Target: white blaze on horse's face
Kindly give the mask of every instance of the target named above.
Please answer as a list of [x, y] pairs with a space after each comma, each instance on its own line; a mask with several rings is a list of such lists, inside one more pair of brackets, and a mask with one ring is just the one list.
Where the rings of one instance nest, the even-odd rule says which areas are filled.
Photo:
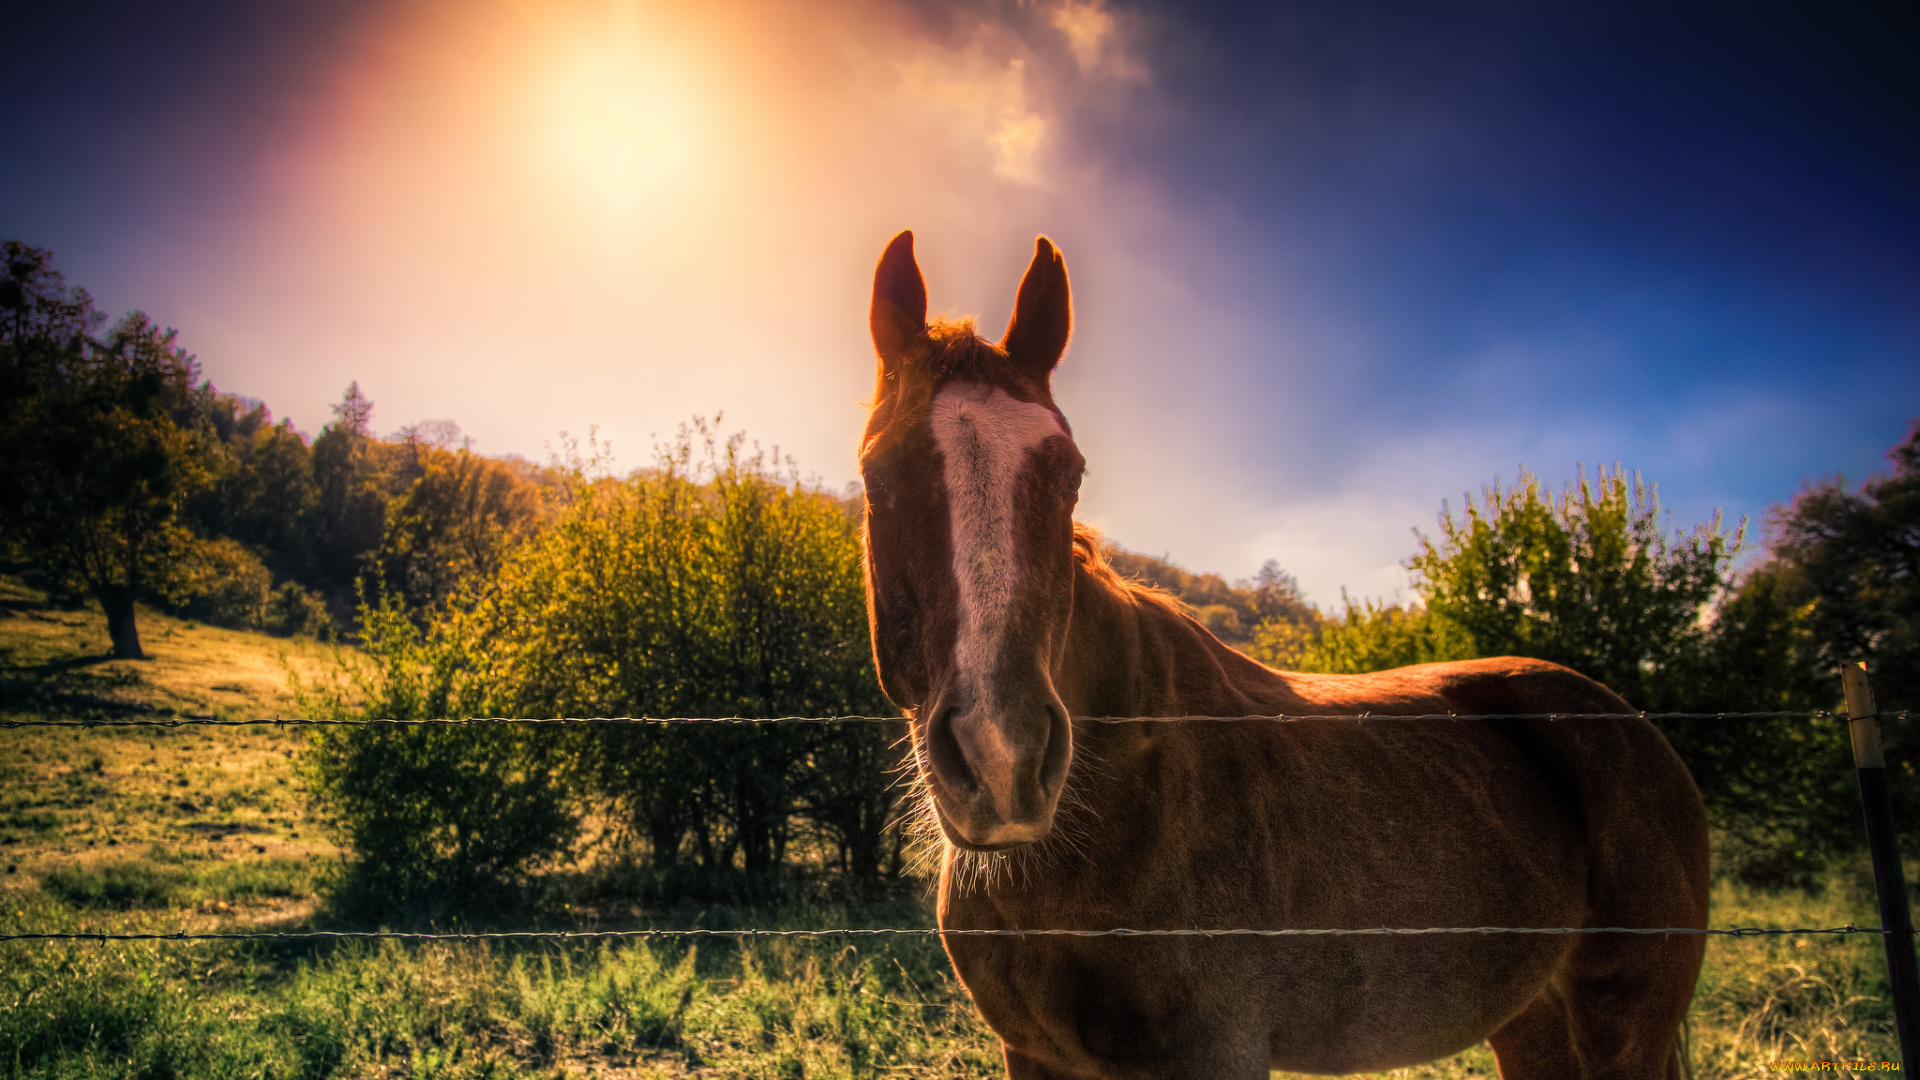
[[[998, 386], [961, 380], [941, 388], [930, 406], [929, 428], [940, 455], [949, 521], [952, 568], [958, 599], [951, 670], [931, 721], [937, 768], [951, 777], [967, 775], [975, 792], [969, 814], [948, 816], [949, 835], [972, 848], [1000, 848], [1032, 842], [1048, 834], [1068, 741], [1065, 713], [1047, 675], [1046, 650], [1033, 648], [1036, 618], [1044, 625], [1045, 613], [1034, 609], [1034, 598], [1048, 591], [1036, 576], [1036, 552], [1022, 549], [1033, 535], [1021, 513], [1048, 513], [1022, 497], [1023, 489], [1045, 484], [1041, 452], [1050, 439], [1071, 439], [1057, 413], [1046, 405], [1020, 400]], [[957, 759], [940, 753], [949, 746], [959, 751]]]
[[913, 713], [916, 759], [942, 830], [953, 844], [978, 850], [999, 850], [1039, 841], [1050, 832], [1072, 758], [1072, 723], [1053, 681], [1070, 633], [1075, 580], [1073, 509], [1084, 464], [1051, 400], [1050, 375], [1065, 350], [1071, 327], [1070, 291], [1063, 258], [1045, 237], [1036, 238], [1034, 259], [1020, 284], [1012, 320], [1000, 345], [981, 340], [969, 322], [926, 323], [926, 286], [914, 258], [910, 231], [891, 241], [877, 266], [870, 322], [880, 367], [861, 460], [868, 487], [865, 545], [868, 595], [876, 669], [891, 700]]
[[955, 640], [954, 675], [974, 708], [995, 709], [994, 679], [1022, 564], [1015, 540], [1015, 489], [1034, 452], [1049, 438], [1068, 436], [1054, 411], [1040, 404], [1020, 401], [999, 388], [971, 383], [955, 383], [943, 389], [933, 401], [930, 420], [935, 443], [941, 453], [949, 511], [954, 572], [959, 594], [959, 624]]

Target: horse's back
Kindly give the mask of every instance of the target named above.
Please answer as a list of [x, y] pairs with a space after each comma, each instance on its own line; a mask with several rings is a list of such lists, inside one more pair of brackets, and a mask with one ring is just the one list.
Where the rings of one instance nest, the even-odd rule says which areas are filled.
[[[1596, 905], [1620, 919], [1705, 917], [1708, 870], [1707, 825], [1703, 800], [1687, 768], [1658, 729], [1602, 684], [1560, 665], [1533, 659], [1497, 658], [1417, 665], [1354, 677], [1285, 673], [1290, 692], [1348, 713], [1448, 713], [1464, 716], [1525, 716], [1529, 719], [1483, 721], [1507, 739], [1554, 790], [1557, 804], [1580, 823]], [[1611, 925], [1682, 925], [1623, 921]]]

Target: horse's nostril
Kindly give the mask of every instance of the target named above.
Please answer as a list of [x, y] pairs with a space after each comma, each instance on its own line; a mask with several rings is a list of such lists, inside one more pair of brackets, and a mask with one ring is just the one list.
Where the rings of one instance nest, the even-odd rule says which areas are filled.
[[957, 710], [951, 706], [943, 706], [936, 709], [927, 724], [925, 735], [928, 763], [943, 785], [956, 794], [970, 797], [978, 790], [978, 781], [954, 732], [953, 720]]

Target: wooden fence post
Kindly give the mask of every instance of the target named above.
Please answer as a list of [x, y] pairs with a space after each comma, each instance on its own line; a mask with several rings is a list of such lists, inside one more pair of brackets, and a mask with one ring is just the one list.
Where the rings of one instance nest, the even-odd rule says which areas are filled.
[[1863, 803], [1898, 1037], [1904, 1062], [1920, 1064], [1920, 968], [1916, 964], [1913, 927], [1890, 802], [1885, 764], [1879, 736], [1878, 713], [1863, 662], [1844, 665], [1842, 672], [1852, 746]]

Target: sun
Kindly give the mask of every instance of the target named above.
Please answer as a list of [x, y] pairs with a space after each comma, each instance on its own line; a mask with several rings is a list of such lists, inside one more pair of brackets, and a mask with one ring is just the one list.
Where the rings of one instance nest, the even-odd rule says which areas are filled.
[[661, 56], [650, 54], [632, 30], [573, 51], [557, 64], [543, 117], [547, 154], [562, 175], [599, 203], [602, 211], [625, 215], [639, 213], [660, 200], [692, 185], [702, 159], [700, 110], [696, 95], [689, 90], [687, 77]]

